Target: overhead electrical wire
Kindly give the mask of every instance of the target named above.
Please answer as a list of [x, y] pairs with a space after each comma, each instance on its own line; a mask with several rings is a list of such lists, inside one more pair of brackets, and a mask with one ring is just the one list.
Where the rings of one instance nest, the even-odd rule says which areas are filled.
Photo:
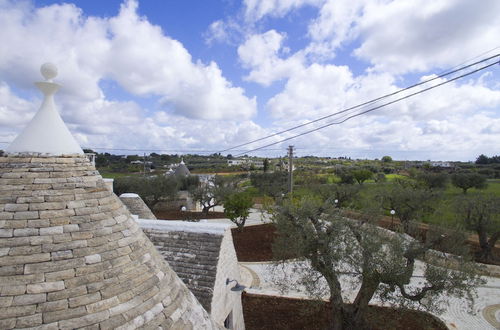
[[[490, 60], [497, 57], [500, 57], [500, 53], [489, 57], [461, 67], [454, 69], [458, 66], [453, 67], [451, 70], [424, 81], [420, 82], [393, 92], [359, 104], [333, 113], [307, 122], [303, 124], [297, 125], [292, 127], [266, 136], [222, 150], [218, 151], [222, 153], [251, 144], [294, 130], [298, 129], [329, 118], [344, 113], [363, 107], [376, 102], [422, 85], [427, 84], [435, 80], [443, 78], [458, 72]], [[500, 47], [495, 48], [485, 53], [488, 53]]]
[[[342, 124], [348, 120], [379, 109], [398, 102], [409, 98], [452, 82], [483, 70], [487, 68], [500, 63], [499, 60], [476, 69], [445, 81], [399, 98], [395, 100], [374, 107], [364, 111], [359, 112], [355, 114], [349, 116], [339, 121], [331, 122], [326, 124], [290, 137], [285, 138], [278, 141], [273, 142], [257, 148], [246, 150], [243, 154], [248, 154], [292, 139], [312, 133], [330, 126], [335, 125]], [[483, 62], [489, 59], [500, 56], [498, 53], [497, 55], [481, 61], [477, 63]], [[242, 155], [237, 153], [236, 157]]]

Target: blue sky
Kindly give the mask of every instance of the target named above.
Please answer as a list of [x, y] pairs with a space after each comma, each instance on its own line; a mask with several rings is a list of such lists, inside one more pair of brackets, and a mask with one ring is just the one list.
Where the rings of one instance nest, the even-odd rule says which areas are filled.
[[[1, 38], [6, 46], [0, 53], [0, 148], [6, 148], [39, 108], [40, 96], [31, 83], [41, 79], [38, 71], [41, 64], [50, 61], [58, 66], [60, 74], [55, 80], [64, 87], [55, 98], [62, 116], [81, 145], [119, 153], [135, 153], [119, 149], [173, 153], [215, 152], [293, 127], [421, 81], [459, 64], [499, 53], [500, 1], [484, 0], [481, 5], [467, 0], [414, 0], [402, 1], [380, 0], [279, 0], [163, 1], [143, 0], [22, 1], [0, 0]], [[398, 159], [473, 160], [481, 153], [492, 155], [500, 153], [500, 101], [499, 64], [474, 75], [372, 113], [256, 152], [251, 155], [282, 156], [289, 144], [296, 145], [298, 155], [346, 156], [356, 158], [379, 158], [386, 154]], [[235, 155], [288, 137], [329, 122], [325, 121], [228, 152]]]

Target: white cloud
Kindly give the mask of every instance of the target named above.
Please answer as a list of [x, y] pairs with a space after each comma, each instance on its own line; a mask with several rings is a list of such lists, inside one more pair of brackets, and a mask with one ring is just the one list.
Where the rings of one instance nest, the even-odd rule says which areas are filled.
[[33, 116], [35, 111], [34, 105], [30, 102], [19, 97], [17, 97], [6, 83], [0, 82], [0, 149], [4, 150], [8, 144], [4, 142], [11, 142], [26, 124]]
[[286, 54], [286, 50], [282, 46], [286, 35], [273, 30], [270, 30], [262, 34], [256, 34], [249, 37], [243, 44], [238, 47], [238, 54], [243, 66], [251, 70], [245, 79], [259, 83], [265, 86], [269, 86], [274, 81], [290, 77], [297, 71], [302, 69], [302, 56], [299, 52], [285, 59], [281, 59], [280, 55]]
[[392, 1], [370, 2], [363, 8], [363, 15], [356, 22], [356, 30], [359, 34], [361, 39], [361, 46], [355, 51], [356, 55], [374, 64], [377, 69], [398, 73], [404, 73], [414, 71], [424, 71], [438, 67], [445, 68], [455, 65], [482, 52], [498, 46], [498, 36], [500, 32], [500, 21], [497, 16], [500, 11], [500, 2], [495, 0], [485, 0], [479, 3], [467, 0], [436, 1], [430, 0], [412, 0], [410, 1]]
[[347, 42], [355, 38], [357, 34], [353, 27], [357, 23], [362, 11], [364, 1], [360, 0], [339, 0], [337, 1], [328, 1], [324, 3], [319, 12], [319, 16], [310, 22], [309, 27], [309, 35], [311, 39], [311, 43], [307, 48], [307, 52], [315, 56], [319, 56], [326, 59], [335, 57], [335, 50]]
[[[332, 154], [340, 151], [350, 155], [364, 153], [368, 157], [380, 157], [391, 150], [400, 157], [441, 159], [462, 160], [474, 159], [478, 153], [485, 152], [496, 145], [492, 141], [500, 138], [500, 132], [494, 129], [494, 123], [499, 123], [500, 91], [481, 85], [482, 77], [459, 83], [453, 82], [434, 90], [350, 120], [340, 125], [334, 125], [290, 142], [306, 150], [316, 150], [310, 153], [328, 153], [331, 147], [338, 148]], [[355, 77], [347, 67], [341, 66], [313, 64], [289, 78], [283, 91], [271, 98], [267, 104], [267, 109], [276, 120], [275, 124], [281, 126], [275, 130], [294, 126], [345, 109], [398, 89], [393, 76], [388, 74], [370, 73]], [[289, 136], [332, 122], [336, 122], [348, 117], [342, 114], [284, 135]], [[396, 98], [395, 97], [361, 108], [363, 111]]]
[[270, 99], [267, 104], [267, 108], [276, 119], [298, 119], [311, 120], [369, 100], [390, 91], [396, 90], [392, 84], [394, 79], [389, 75], [367, 75], [355, 77], [347, 66], [313, 64], [308, 67], [296, 72], [287, 82], [283, 91]]
[[216, 63], [204, 64], [200, 62], [193, 62], [191, 56], [181, 43], [165, 35], [160, 27], [154, 25], [137, 15], [137, 1], [127, 1], [122, 6], [118, 15], [107, 19], [83, 16], [81, 11], [73, 5], [55, 5], [37, 9], [22, 3], [3, 2], [0, 18], [3, 26], [0, 32], [0, 39], [10, 46], [4, 48], [0, 56], [0, 74], [10, 83], [27, 88], [36, 77], [38, 66], [44, 61], [50, 60], [57, 64], [60, 72], [59, 81], [64, 81], [65, 88], [61, 93], [67, 93], [90, 102], [100, 97], [102, 92], [98, 84], [102, 78], [112, 78], [128, 91], [136, 95], [145, 96], [151, 95], [161, 97], [164, 103], [168, 103], [170, 109], [178, 114], [193, 118], [201, 118], [209, 120], [236, 120], [247, 119], [256, 114], [256, 99], [245, 97], [243, 89], [232, 85], [223, 75]]
[[[123, 5], [119, 15], [110, 20], [110, 30], [113, 35], [111, 53], [116, 56], [110, 59], [108, 69], [112, 77], [128, 90], [139, 95], [146, 95], [151, 94], [163, 96], [163, 102], [171, 105], [174, 112], [193, 118], [213, 119], [222, 120], [242, 118], [247, 119], [256, 114], [256, 100], [245, 97], [243, 89], [234, 86], [222, 76], [222, 72], [214, 61], [207, 66], [199, 62], [193, 63], [190, 55], [180, 42], [165, 36], [159, 27], [151, 25], [148, 21], [137, 16], [136, 9], [136, 3], [128, 1], [127, 5]], [[118, 54], [127, 54], [122, 57]]]
[[261, 19], [266, 16], [277, 17], [282, 17], [291, 11], [297, 9], [306, 5], [310, 5], [317, 6], [325, 0], [244, 0], [245, 10], [245, 16], [248, 21], [257, 21]]
[[229, 42], [229, 33], [228, 31], [229, 29], [226, 23], [222, 20], [217, 20], [210, 24], [207, 32], [205, 36], [205, 42], [210, 45], [214, 43], [215, 42]]

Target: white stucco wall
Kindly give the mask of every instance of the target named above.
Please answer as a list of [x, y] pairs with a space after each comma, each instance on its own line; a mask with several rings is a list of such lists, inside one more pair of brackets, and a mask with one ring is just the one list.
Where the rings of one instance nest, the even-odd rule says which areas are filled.
[[234, 247], [230, 228], [225, 230], [221, 246], [218, 264], [217, 265], [217, 274], [214, 289], [211, 307], [211, 315], [216, 322], [223, 324], [228, 315], [232, 312], [233, 322], [233, 329], [241, 330], [245, 329], [241, 298], [241, 292], [236, 292], [229, 290], [235, 285], [235, 281], [226, 286], [226, 279], [229, 278], [231, 280], [235, 279], [241, 284], [241, 278], [237, 261], [237, 257]]

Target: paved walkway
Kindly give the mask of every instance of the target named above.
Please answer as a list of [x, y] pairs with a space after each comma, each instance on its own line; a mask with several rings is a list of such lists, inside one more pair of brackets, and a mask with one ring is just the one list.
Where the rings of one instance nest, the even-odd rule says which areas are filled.
[[[246, 221], [245, 226], [259, 225], [265, 223], [269, 223], [270, 221], [269, 217], [265, 215], [263, 215], [261, 211], [257, 209], [256, 209], [251, 208], [249, 216]], [[232, 225], [233, 227], [237, 226], [228, 219], [223, 219], [225, 218], [222, 219], [215, 219], [201, 220], [202, 222], [219, 223], [228, 223]], [[220, 207], [217, 207], [213, 210], [222, 212], [224, 208]]]
[[[450, 329], [462, 329], [466, 330], [479, 329], [500, 329], [500, 278], [484, 277], [487, 283], [477, 289], [478, 297], [475, 302], [474, 308], [475, 314], [468, 313], [467, 307], [461, 300], [454, 298], [448, 299], [448, 305], [443, 313], [436, 316], [443, 320]], [[297, 298], [308, 298], [304, 287], [297, 283], [298, 281], [297, 273], [292, 270], [297, 262], [291, 262], [284, 268], [276, 271], [272, 264], [268, 262], [257, 263], [253, 262], [240, 262], [240, 267], [243, 285], [247, 286], [246, 292], [250, 293]], [[278, 282], [285, 282], [291, 284], [294, 289], [282, 292], [276, 284]], [[345, 290], [344, 295], [344, 299], [352, 301], [357, 290]], [[346, 287], [350, 279], [348, 276], [341, 277], [342, 287]], [[324, 298], [326, 299], [328, 294], [328, 289], [325, 289], [326, 293]], [[372, 304], [381, 303], [372, 300]]]

